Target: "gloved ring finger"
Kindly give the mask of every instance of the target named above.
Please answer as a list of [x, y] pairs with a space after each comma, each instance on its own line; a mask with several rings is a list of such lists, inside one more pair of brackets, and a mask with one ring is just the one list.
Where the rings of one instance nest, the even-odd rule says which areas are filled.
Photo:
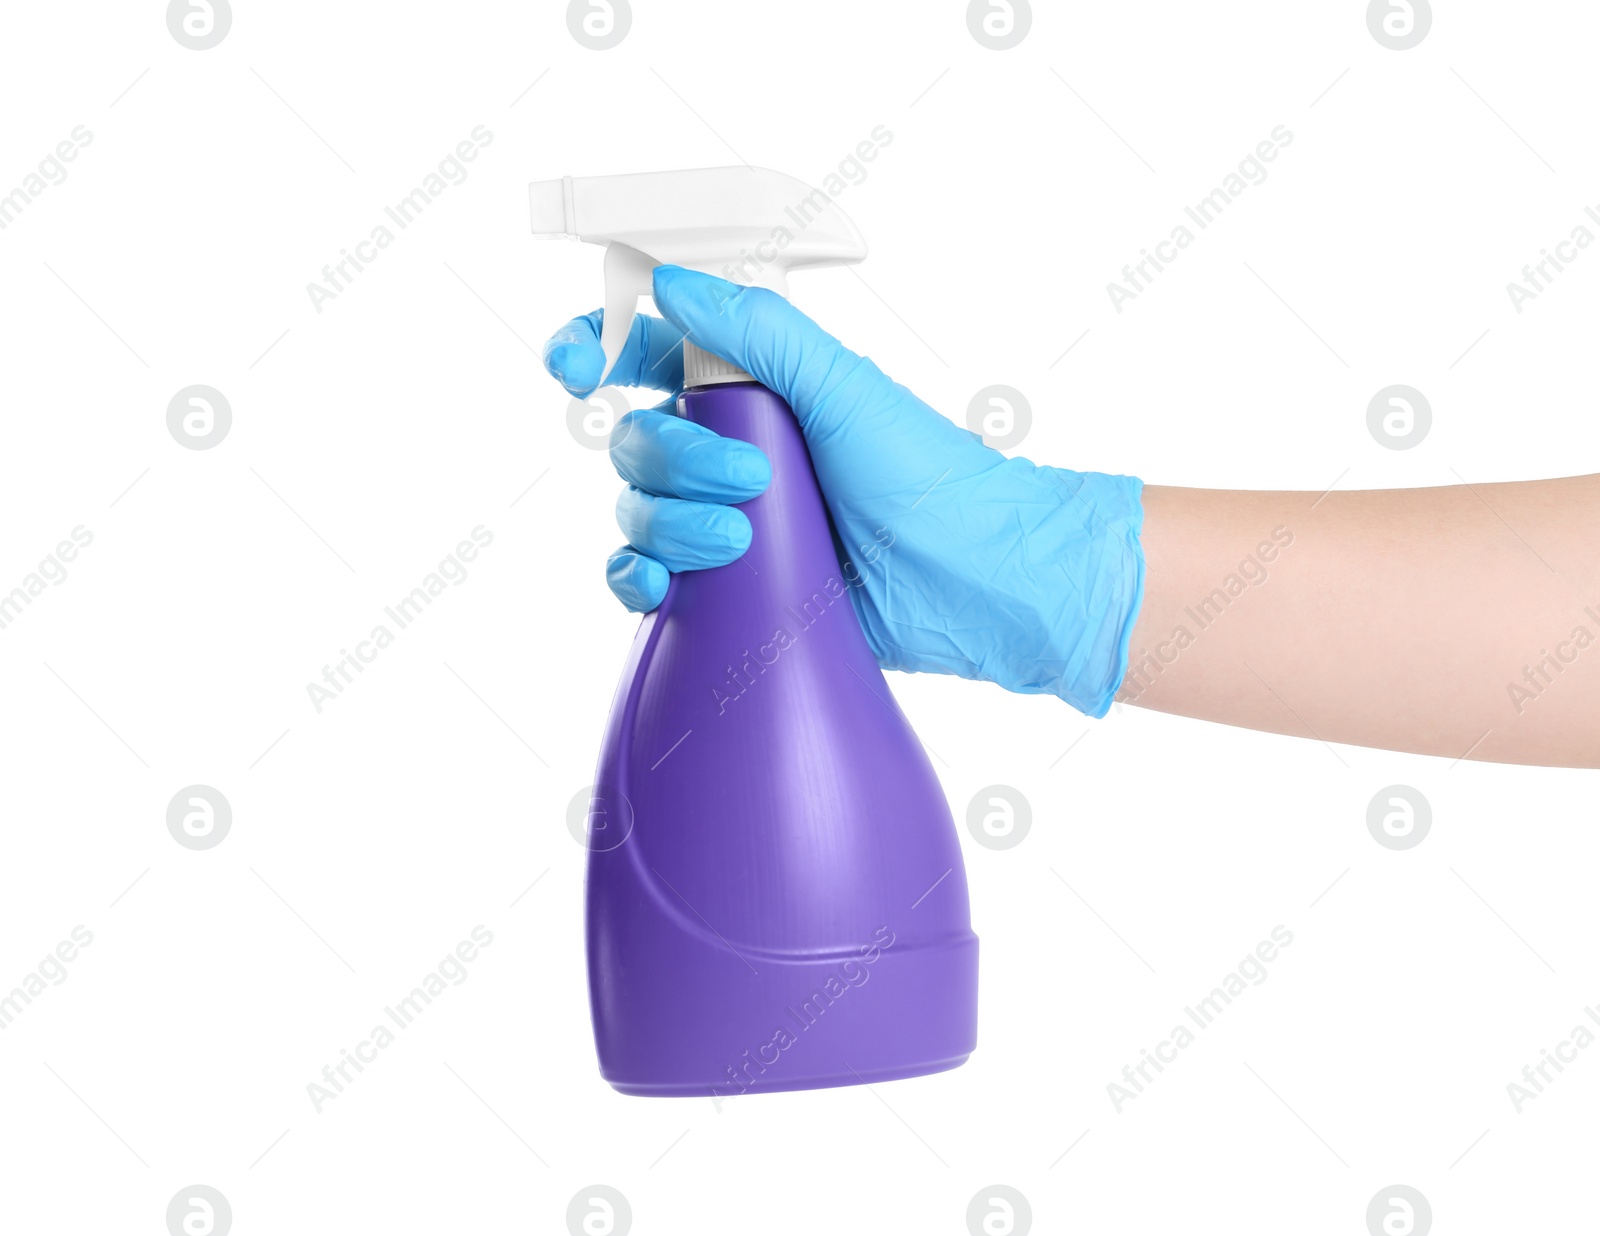
[[738, 559], [750, 546], [752, 531], [748, 518], [740, 511], [730, 506], [655, 496], [631, 486], [620, 495], [616, 509], [618, 523], [631, 546], [666, 566], [670, 572], [703, 569], [724, 565]]

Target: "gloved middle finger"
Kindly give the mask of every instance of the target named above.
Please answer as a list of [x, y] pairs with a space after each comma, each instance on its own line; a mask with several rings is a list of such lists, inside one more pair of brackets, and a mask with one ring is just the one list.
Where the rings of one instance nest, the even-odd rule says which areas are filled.
[[618, 473], [631, 484], [651, 494], [694, 501], [731, 504], [747, 501], [763, 493], [771, 479], [771, 467], [763, 451], [749, 443], [726, 437], [679, 417], [659, 410], [639, 410], [622, 417], [613, 432], [610, 455]]

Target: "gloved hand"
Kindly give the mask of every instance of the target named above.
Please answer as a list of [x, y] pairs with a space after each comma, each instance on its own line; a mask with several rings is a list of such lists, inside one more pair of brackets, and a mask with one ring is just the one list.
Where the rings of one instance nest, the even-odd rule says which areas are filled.
[[[654, 272], [654, 299], [668, 321], [640, 315], [609, 382], [670, 392], [673, 397], [655, 409], [630, 413], [613, 432], [612, 460], [629, 487], [617, 503], [618, 521], [629, 543], [607, 562], [610, 587], [629, 609], [648, 613], [664, 598], [670, 572], [716, 567], [737, 559], [750, 546], [751, 525], [735, 505], [759, 495], [770, 481], [770, 465], [757, 448], [680, 419], [671, 410], [682, 383], [682, 337], [743, 369], [786, 400], [799, 420], [841, 544], [854, 560], [842, 564], [856, 612], [881, 667], [988, 680], [1014, 692], [1056, 694], [1085, 714], [1104, 716], [1121, 682], [1143, 586], [1141, 481], [1130, 477], [1077, 473], [1004, 456], [933, 410], [776, 294], [665, 265]], [[569, 322], [544, 347], [545, 366], [573, 395], [589, 395], [603, 376], [599, 311]]]

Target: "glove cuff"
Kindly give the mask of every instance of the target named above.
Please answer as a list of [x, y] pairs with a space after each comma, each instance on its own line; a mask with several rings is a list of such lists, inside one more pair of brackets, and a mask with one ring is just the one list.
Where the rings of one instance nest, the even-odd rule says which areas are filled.
[[1130, 643], [1144, 595], [1145, 559], [1140, 539], [1143, 524], [1142, 481], [1135, 477], [1093, 473], [1083, 474], [1055, 468], [1044, 468], [1068, 492], [1062, 520], [1070, 529], [1066, 569], [1077, 590], [1063, 607], [1058, 631], [1061, 637], [1059, 678], [1047, 688], [1082, 713], [1095, 718], [1106, 716], [1127, 672]]

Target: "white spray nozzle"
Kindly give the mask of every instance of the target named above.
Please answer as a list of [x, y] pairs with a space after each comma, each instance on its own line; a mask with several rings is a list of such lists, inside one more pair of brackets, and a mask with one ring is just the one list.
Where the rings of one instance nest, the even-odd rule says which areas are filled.
[[857, 229], [828, 194], [777, 172], [741, 166], [534, 182], [529, 188], [533, 233], [572, 236], [585, 242], [606, 245], [604, 315], [601, 344], [606, 356], [602, 384], [616, 363], [634, 321], [639, 297], [651, 292], [653, 270], [658, 265], [673, 264], [787, 295], [787, 275], [790, 270], [856, 263], [866, 256], [866, 245]]

